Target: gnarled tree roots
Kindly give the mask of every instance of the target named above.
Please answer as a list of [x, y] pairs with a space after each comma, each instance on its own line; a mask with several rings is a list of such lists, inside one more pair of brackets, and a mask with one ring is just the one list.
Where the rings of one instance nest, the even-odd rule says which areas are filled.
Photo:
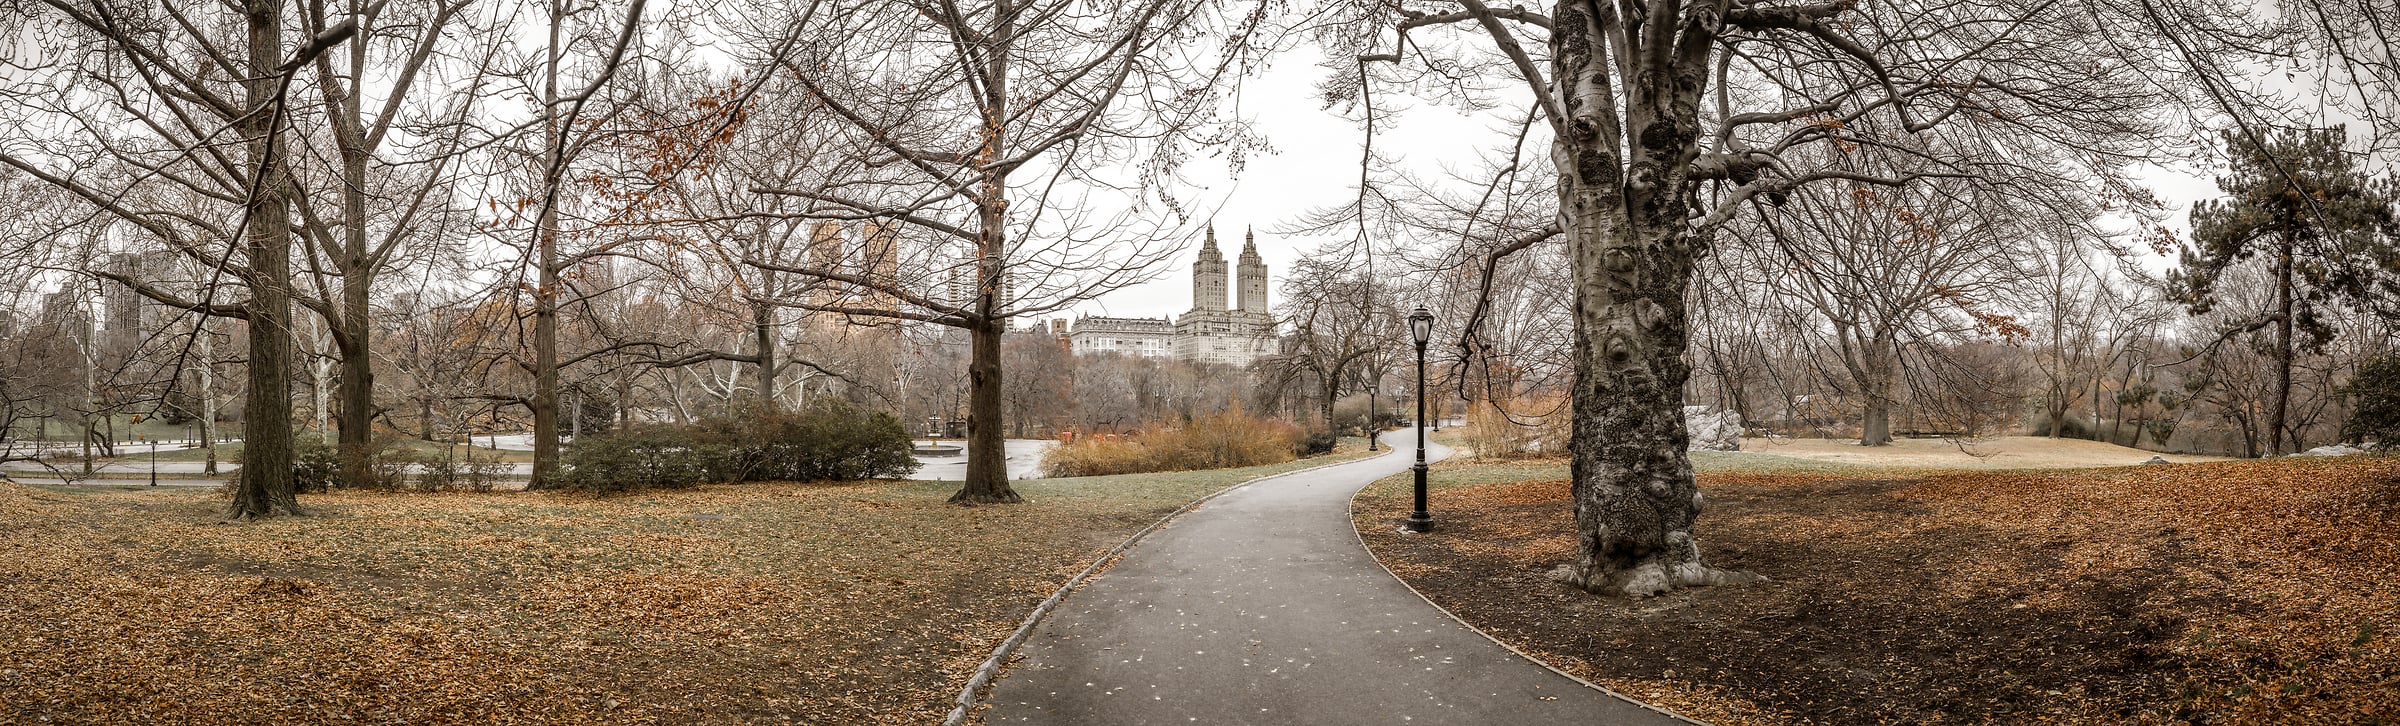
[[1631, 561], [1623, 561], [1606, 558], [1580, 558], [1577, 562], [1560, 565], [1550, 573], [1552, 578], [1598, 595], [1643, 598], [1658, 596], [1679, 589], [1764, 582], [1768, 578], [1753, 573], [1709, 567], [1696, 557], [1652, 556]]

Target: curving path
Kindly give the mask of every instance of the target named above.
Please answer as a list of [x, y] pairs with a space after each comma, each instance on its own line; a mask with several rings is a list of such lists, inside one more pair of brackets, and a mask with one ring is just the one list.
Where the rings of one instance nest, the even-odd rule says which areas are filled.
[[[1089, 724], [1645, 724], [1689, 723], [1588, 687], [1517, 655], [1457, 623], [1413, 593], [1376, 563], [1355, 537], [1349, 513], [1351, 495], [1371, 481], [1409, 469], [1413, 447], [1393, 454], [1252, 483], [1208, 502], [1148, 536], [1108, 572], [1069, 596], [1020, 649], [1021, 659], [991, 688], [988, 723]], [[1413, 446], [1413, 431], [1386, 436], [1402, 447]], [[1448, 456], [1448, 449], [1433, 445], [1428, 458]], [[1440, 503], [1433, 505], [1439, 537]]]

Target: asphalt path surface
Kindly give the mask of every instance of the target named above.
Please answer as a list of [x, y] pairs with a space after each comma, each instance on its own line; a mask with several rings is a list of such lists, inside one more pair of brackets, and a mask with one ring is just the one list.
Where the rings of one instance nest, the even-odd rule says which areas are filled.
[[[1385, 438], [1402, 448], [1393, 454], [1255, 482], [1210, 501], [1150, 535], [1105, 574], [1068, 596], [1019, 651], [1021, 657], [989, 693], [987, 722], [1050, 724], [1688, 724], [1600, 691], [1529, 661], [1459, 624], [1417, 596], [1375, 562], [1357, 539], [1348, 510], [1353, 493], [1376, 479], [1409, 469], [1414, 438], [1402, 432]], [[1426, 450], [1436, 460], [1450, 452], [1437, 444]]]

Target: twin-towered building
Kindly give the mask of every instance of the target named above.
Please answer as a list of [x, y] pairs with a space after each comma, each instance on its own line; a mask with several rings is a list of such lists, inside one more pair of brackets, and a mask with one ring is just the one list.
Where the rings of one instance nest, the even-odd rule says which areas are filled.
[[[1076, 319], [1067, 336], [1072, 350], [1077, 354], [1117, 353], [1148, 357], [1161, 357], [1245, 367], [1257, 359], [1280, 353], [1268, 299], [1269, 272], [1256, 248], [1254, 234], [1245, 233], [1245, 245], [1234, 266], [1239, 279], [1228, 279], [1228, 264], [1218, 248], [1212, 227], [1207, 233], [1193, 270], [1193, 308], [1174, 318], [1126, 318], [1087, 316]], [[1228, 292], [1233, 293], [1232, 307], [1228, 308]]]

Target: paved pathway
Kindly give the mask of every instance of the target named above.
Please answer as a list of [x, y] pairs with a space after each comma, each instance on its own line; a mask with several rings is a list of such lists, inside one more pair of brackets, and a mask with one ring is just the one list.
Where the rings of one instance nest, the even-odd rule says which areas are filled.
[[[1004, 443], [1006, 470], [1009, 479], [1032, 479], [1041, 477], [1041, 460], [1047, 452], [1058, 444], [1057, 440], [1037, 439], [1006, 439]], [[967, 456], [963, 452], [947, 456], [916, 456], [922, 466], [908, 478], [923, 481], [965, 481]], [[958, 440], [942, 440], [940, 445], [964, 448], [966, 442]], [[922, 446], [925, 440], [919, 439], [915, 442]]]
[[[1675, 724], [1684, 723], [1577, 683], [1520, 657], [1453, 622], [1380, 568], [1358, 542], [1347, 510], [1351, 494], [1373, 480], [1408, 469], [1412, 448], [1394, 454], [1256, 483], [1217, 498], [1149, 536], [1106, 574], [1069, 596], [1019, 651], [1023, 656], [992, 689], [987, 722], [1059, 724]], [[1448, 450], [1431, 445], [1427, 453], [1446, 457]], [[1411, 436], [1391, 435], [1404, 448]]]

